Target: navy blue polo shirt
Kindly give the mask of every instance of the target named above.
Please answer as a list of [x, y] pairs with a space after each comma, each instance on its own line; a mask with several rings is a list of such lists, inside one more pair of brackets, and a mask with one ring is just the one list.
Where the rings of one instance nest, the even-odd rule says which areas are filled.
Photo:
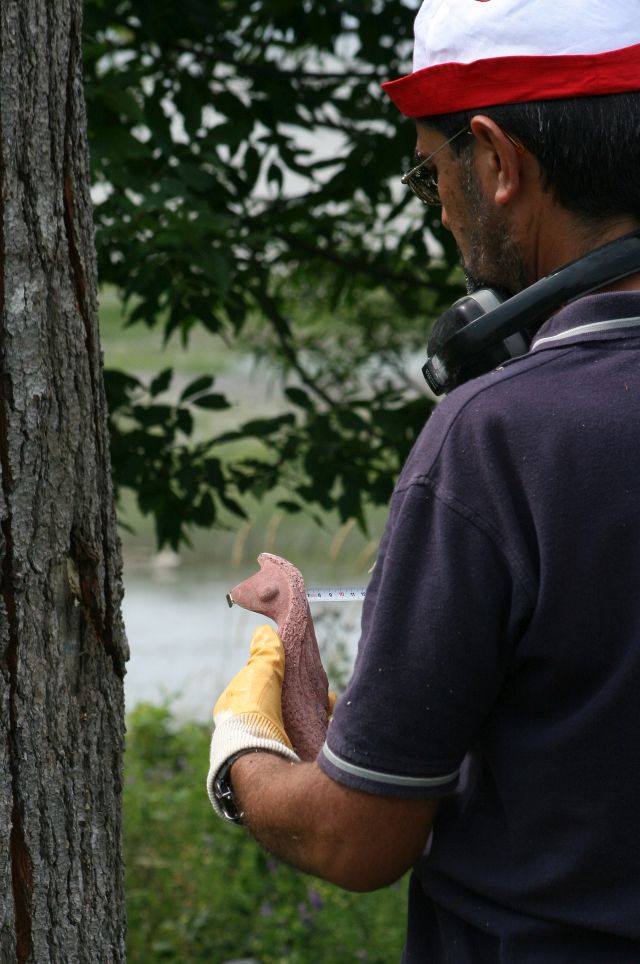
[[337, 707], [318, 764], [334, 780], [366, 792], [409, 798], [442, 798], [429, 843], [411, 878], [406, 963], [622, 964], [640, 959], [640, 292], [586, 296], [557, 313], [541, 328], [529, 353], [455, 390], [438, 405], [416, 443], [398, 482], [363, 612], [362, 631], [353, 677]]

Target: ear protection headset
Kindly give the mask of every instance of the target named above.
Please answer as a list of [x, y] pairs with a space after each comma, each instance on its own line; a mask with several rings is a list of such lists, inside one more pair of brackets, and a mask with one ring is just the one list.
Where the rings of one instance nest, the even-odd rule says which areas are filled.
[[507, 360], [527, 352], [533, 333], [548, 316], [566, 304], [615, 281], [640, 271], [640, 231], [615, 240], [562, 267], [507, 300], [488, 287], [461, 298], [442, 314], [435, 323], [427, 344], [427, 360], [422, 370], [429, 387], [437, 395], [447, 392], [468, 380], [493, 369]]

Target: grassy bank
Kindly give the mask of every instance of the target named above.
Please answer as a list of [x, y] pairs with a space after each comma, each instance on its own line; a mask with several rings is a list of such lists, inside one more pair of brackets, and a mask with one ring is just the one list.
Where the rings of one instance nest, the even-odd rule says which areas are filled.
[[125, 845], [127, 900], [129, 926], [128, 949], [130, 962], [220, 963], [247, 959], [264, 964], [329, 964], [360, 961], [389, 964], [400, 959], [405, 919], [405, 882], [374, 894], [349, 894], [319, 880], [305, 876], [268, 858], [243, 830], [225, 825], [213, 814], [204, 787], [207, 766], [209, 730], [194, 723], [177, 723], [166, 708], [141, 705], [129, 716], [125, 779]]

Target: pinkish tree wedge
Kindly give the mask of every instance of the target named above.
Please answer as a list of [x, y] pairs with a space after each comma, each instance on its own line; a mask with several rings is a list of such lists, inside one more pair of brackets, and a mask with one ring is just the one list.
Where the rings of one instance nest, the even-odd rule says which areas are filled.
[[307, 761], [315, 759], [324, 742], [328, 721], [328, 680], [321, 661], [303, 579], [298, 569], [285, 559], [269, 553], [262, 553], [257, 557], [261, 570], [232, 589], [228, 596], [230, 601], [244, 608], [261, 614], [275, 621], [285, 650], [285, 671], [282, 695], [282, 711], [285, 728], [294, 749], [301, 759]]

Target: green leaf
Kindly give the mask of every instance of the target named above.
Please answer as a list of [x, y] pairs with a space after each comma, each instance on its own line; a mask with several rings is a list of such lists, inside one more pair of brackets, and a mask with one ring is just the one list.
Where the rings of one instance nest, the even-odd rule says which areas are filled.
[[193, 430], [194, 424], [193, 417], [188, 409], [181, 408], [176, 411], [176, 423], [179, 430], [187, 437], [191, 435]]
[[245, 511], [237, 501], [222, 493], [218, 493], [220, 500], [225, 507], [235, 515], [243, 519], [247, 519], [248, 517]]
[[220, 461], [217, 459], [210, 458], [205, 460], [204, 464], [206, 479], [216, 488], [221, 490], [224, 486], [224, 478], [221, 467]]
[[167, 389], [171, 382], [173, 374], [173, 368], [166, 368], [157, 375], [152, 381], [149, 388], [150, 393], [152, 397], [156, 397]]
[[268, 436], [275, 433], [285, 425], [289, 425], [295, 422], [295, 418], [292, 414], [288, 414], [267, 419], [257, 419], [251, 420], [243, 424], [241, 428], [241, 433], [247, 436], [249, 435], [261, 437]]
[[107, 107], [126, 121], [131, 121], [136, 124], [144, 123], [144, 115], [141, 107], [134, 97], [131, 91], [120, 89], [108, 89], [104, 88], [101, 92], [100, 96], [102, 101]]
[[193, 400], [193, 404], [200, 408], [211, 410], [221, 410], [231, 408], [230, 404], [224, 395], [215, 393], [198, 397]]
[[296, 387], [290, 387], [285, 390], [285, 395], [292, 403], [307, 410], [313, 410], [314, 406], [309, 394], [303, 389]]
[[176, 99], [177, 105], [182, 114], [186, 130], [190, 136], [194, 136], [200, 127], [201, 123], [203, 106], [203, 96], [199, 86], [193, 83], [187, 74], [183, 74], [181, 82], [180, 90]]
[[197, 504], [193, 507], [193, 519], [200, 525], [205, 527], [210, 526], [215, 519], [216, 515], [213, 499], [210, 493], [206, 492]]
[[128, 373], [113, 369], [104, 369], [104, 376], [105, 385], [108, 407], [112, 411], [127, 403], [134, 392], [143, 390], [143, 386], [139, 379]]
[[266, 175], [268, 183], [273, 184], [279, 192], [282, 188], [284, 179], [282, 169], [278, 164], [273, 163], [270, 164]]
[[204, 375], [198, 377], [189, 383], [182, 392], [180, 396], [180, 401], [184, 401], [191, 398], [201, 392], [206, 390], [212, 386], [214, 382], [214, 377], [208, 375]]
[[148, 427], [157, 426], [161, 426], [168, 428], [171, 422], [171, 418], [173, 411], [171, 407], [167, 405], [155, 405], [147, 406], [137, 405], [132, 408], [132, 414], [142, 426]]
[[371, 426], [359, 415], [351, 409], [342, 408], [336, 411], [336, 416], [343, 427], [355, 431], [370, 431]]
[[294, 514], [298, 513], [302, 511], [302, 507], [297, 503], [287, 500], [281, 500], [276, 503], [277, 506], [281, 508], [285, 511], [290, 514]]

